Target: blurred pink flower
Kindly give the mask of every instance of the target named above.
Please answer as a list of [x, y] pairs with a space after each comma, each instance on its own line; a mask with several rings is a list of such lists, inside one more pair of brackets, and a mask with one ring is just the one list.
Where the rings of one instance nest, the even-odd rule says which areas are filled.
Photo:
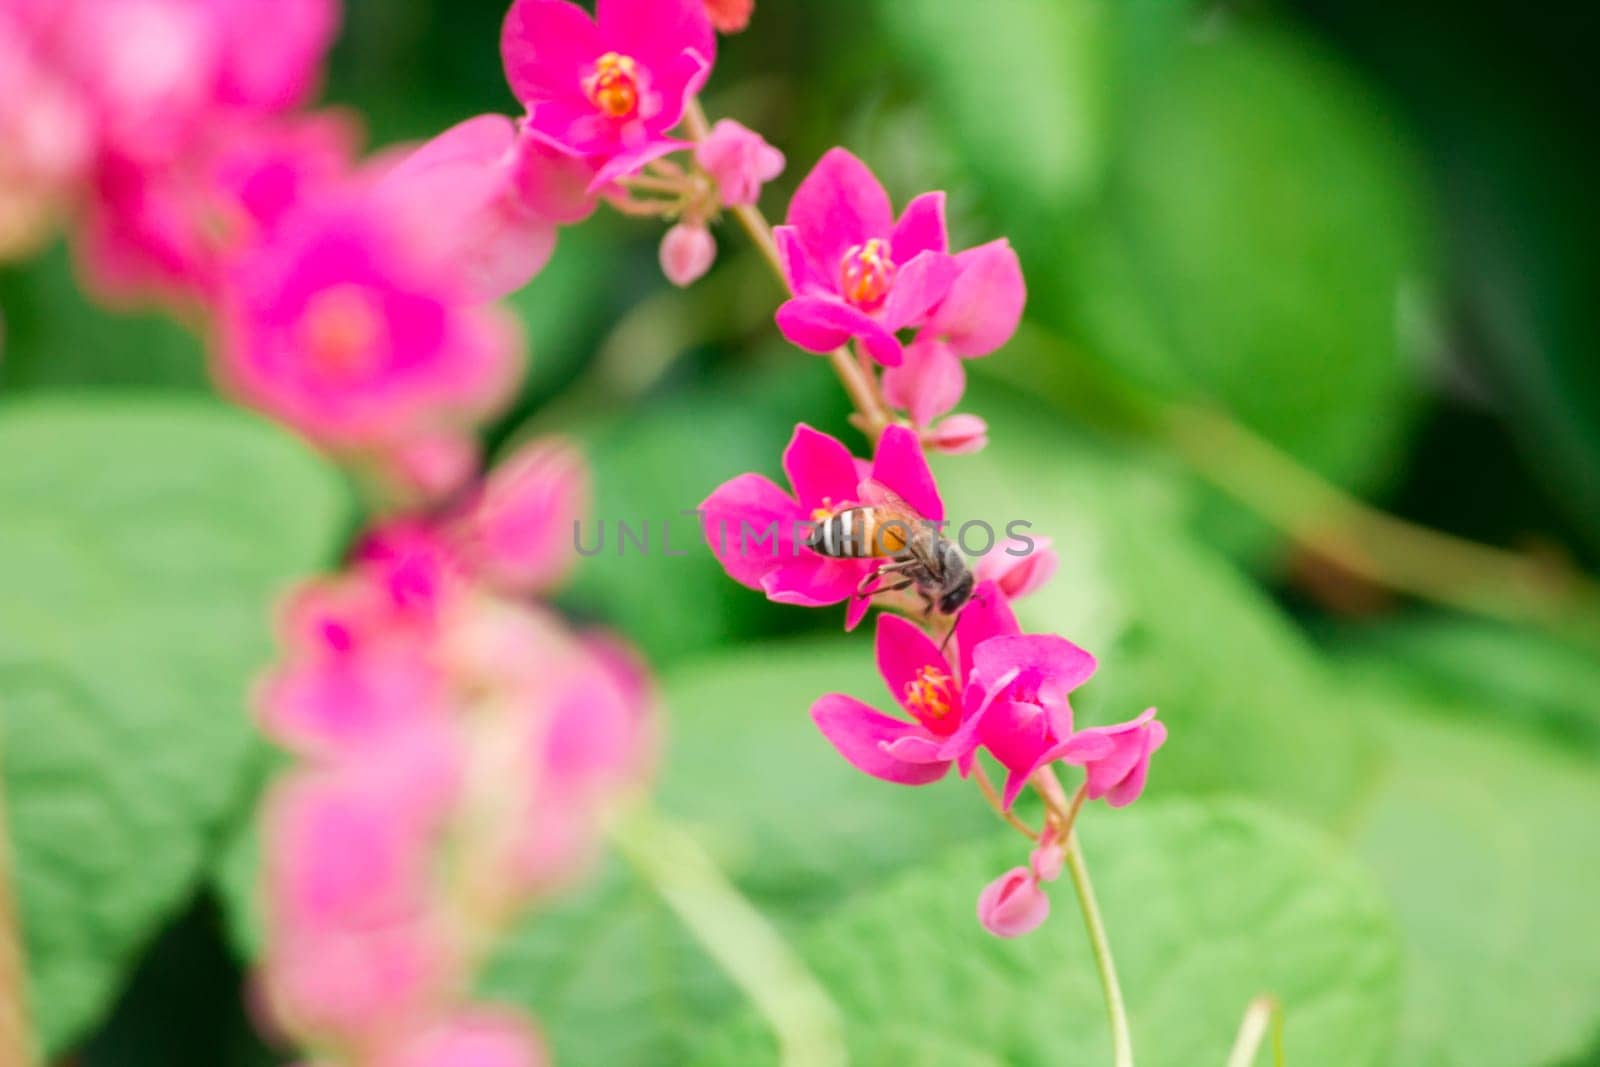
[[597, 200], [584, 191], [592, 171], [582, 161], [558, 154], [519, 134], [516, 124], [504, 116], [489, 114], [466, 120], [418, 148], [384, 174], [379, 193], [415, 219], [414, 227], [433, 240], [437, 256], [456, 265], [472, 297], [491, 300], [521, 288], [545, 266], [556, 245], [556, 223], [577, 221], [593, 210]]
[[451, 528], [451, 535], [468, 567], [498, 588], [518, 592], [547, 592], [556, 586], [574, 562], [574, 526], [588, 510], [590, 491], [588, 470], [581, 454], [568, 442], [553, 437], [529, 441], [495, 466], [480, 494]]
[[715, 29], [720, 33], [727, 34], [742, 32], [747, 27], [753, 12], [754, 0], [704, 0], [706, 10]]
[[327, 112], [262, 120], [219, 121], [184, 157], [158, 165], [108, 153], [97, 168], [84, 222], [77, 237], [78, 251], [89, 283], [101, 298], [120, 301], [151, 296], [214, 301], [226, 267], [268, 240], [282, 221], [304, 200], [324, 194], [348, 180], [360, 135], [355, 122], [344, 114]]
[[747, 472], [719, 486], [700, 506], [707, 539], [713, 553], [733, 580], [764, 593], [775, 602], [821, 607], [852, 599], [846, 626], [853, 628], [867, 610], [867, 600], [855, 595], [863, 580], [881, 564], [882, 560], [829, 558], [804, 546], [805, 535], [812, 525], [838, 510], [858, 504], [879, 488], [892, 492], [924, 518], [936, 522], [944, 518], [944, 508], [916, 435], [903, 427], [889, 426], [879, 441], [870, 469], [838, 440], [802, 424], [797, 427], [783, 455], [783, 466], [794, 492], [793, 497], [762, 475]]
[[87, 99], [41, 55], [31, 22], [9, 5], [0, 8], [0, 143], [6, 146], [0, 157], [0, 262], [30, 252], [44, 239], [57, 212], [72, 197], [74, 188], [86, 173], [94, 151], [93, 127]]
[[686, 287], [704, 275], [715, 261], [717, 246], [709, 230], [702, 224], [679, 222], [668, 229], [660, 243], [659, 259], [663, 273], [671, 283], [680, 287]]
[[539, 1032], [524, 1017], [507, 1009], [468, 1008], [385, 1050], [372, 1061], [372, 1067], [542, 1067], [550, 1061]]
[[772, 146], [759, 134], [731, 119], [722, 119], [713, 125], [707, 136], [695, 148], [695, 160], [717, 183], [721, 203], [725, 206], [749, 205], [757, 203], [763, 185], [781, 174], [785, 165], [785, 158], [782, 152]]
[[1132, 721], [1112, 726], [1085, 729], [1059, 747], [1051, 756], [1086, 767], [1086, 796], [1092, 800], [1104, 798], [1111, 807], [1122, 807], [1132, 803], [1142, 794], [1147, 779], [1150, 756], [1166, 742], [1167, 730], [1163, 723], [1155, 721], [1156, 709], [1151, 707]]
[[1033, 931], [1048, 918], [1050, 905], [1037, 876], [1029, 867], [1018, 866], [1007, 871], [985, 887], [978, 898], [977, 912], [980, 923], [991, 933], [1001, 938], [1015, 938]]
[[633, 173], [658, 156], [689, 146], [666, 135], [681, 119], [687, 102], [703, 86], [715, 57], [715, 35], [701, 0], [600, 0], [593, 20], [581, 7], [563, 0], [515, 0], [504, 24], [501, 53], [512, 91], [528, 108], [528, 131], [567, 154], [592, 160], [597, 168], [591, 187], [596, 188]]
[[855, 337], [879, 363], [892, 367], [902, 362], [902, 345], [894, 334], [903, 328], [919, 326], [950, 289], [959, 269], [948, 254], [943, 192], [926, 193], [913, 199], [896, 222], [887, 193], [866, 165], [841, 147], [828, 151], [795, 191], [784, 225], [775, 228], [775, 239], [793, 297], [779, 308], [776, 321], [787, 339], [801, 348], [823, 354]]
[[470, 307], [470, 290], [449, 267], [425, 255], [412, 240], [412, 232], [373, 198], [351, 195], [308, 204], [284, 222], [258, 252], [227, 275], [222, 304], [217, 374], [226, 388], [242, 401], [289, 423], [314, 440], [334, 449], [378, 448], [493, 413], [508, 397], [519, 361], [519, 339], [513, 321], [489, 308]]
[[982, 450], [988, 444], [988, 427], [986, 421], [979, 416], [968, 414], [956, 414], [941, 420], [923, 432], [922, 439], [927, 446], [942, 453], [952, 455], [970, 454]]
[[947, 346], [935, 340], [920, 338], [904, 348], [903, 361], [884, 370], [882, 380], [885, 399], [892, 405], [907, 412], [917, 427], [927, 427], [937, 417], [952, 409], [962, 397], [966, 384], [966, 375], [961, 359]]

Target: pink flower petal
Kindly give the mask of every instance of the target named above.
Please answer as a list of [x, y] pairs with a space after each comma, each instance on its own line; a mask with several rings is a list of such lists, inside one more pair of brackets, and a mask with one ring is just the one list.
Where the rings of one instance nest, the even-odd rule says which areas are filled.
[[812, 257], [825, 271], [837, 268], [847, 250], [874, 237], [888, 237], [893, 225], [893, 215], [888, 195], [867, 166], [844, 148], [835, 148], [828, 151], [798, 187], [789, 205], [786, 222], [795, 228], [802, 243]]
[[801, 296], [789, 300], [780, 306], [776, 314], [777, 325], [788, 340], [800, 348], [817, 353], [827, 353], [842, 346], [854, 337], [860, 338], [874, 359], [887, 366], [899, 364], [902, 355], [900, 342], [874, 319], [840, 299], [831, 297]]
[[[717, 488], [701, 504], [706, 540], [713, 554], [734, 580], [750, 588], [764, 591], [763, 580], [792, 550], [792, 523], [807, 517], [794, 500], [773, 482], [760, 474], [746, 473], [732, 479]], [[764, 533], [775, 523], [775, 532], [769, 539]]]
[[798, 296], [819, 296], [836, 294], [837, 281], [823, 274], [802, 243], [797, 230], [793, 226], [781, 225], [774, 228], [774, 239], [786, 279], [792, 292]]
[[1033, 547], [1023, 556], [1012, 555], [1010, 545], [980, 558], [975, 570], [978, 581], [993, 580], [1007, 598], [1015, 600], [1045, 585], [1058, 569], [1059, 558], [1047, 536], [1032, 537]]
[[592, 62], [606, 50], [597, 26], [581, 8], [564, 0], [514, 0], [502, 27], [501, 52], [508, 80], [515, 96], [524, 103], [581, 95], [581, 82]]
[[1060, 696], [1086, 681], [1092, 676], [1098, 665], [1091, 653], [1052, 633], [993, 637], [974, 648], [973, 658], [976, 671], [985, 678], [994, 678], [1017, 669], [1037, 678], [1042, 688], [1048, 689], [1049, 695]]
[[690, 143], [670, 138], [657, 138], [621, 151], [610, 157], [595, 173], [589, 183], [587, 190], [591, 195], [622, 178], [631, 176], [643, 169], [645, 165], [665, 155], [691, 147]]
[[973, 669], [973, 650], [991, 637], [1020, 634], [1020, 626], [1006, 598], [993, 581], [980, 581], [957, 621], [956, 628], [956, 641], [958, 646], [960, 674], [964, 684], [971, 684]]
[[802, 508], [807, 510], [820, 507], [836, 509], [855, 502], [858, 496], [855, 460], [845, 445], [833, 437], [802, 423], [797, 425], [783, 454], [782, 465]]
[[889, 746], [906, 739], [925, 737], [920, 727], [883, 715], [860, 701], [842, 694], [825, 694], [812, 705], [811, 715], [823, 735], [849, 763], [865, 773], [884, 780], [909, 785], [927, 784], [943, 777], [949, 769], [949, 762], [919, 758], [914, 761], [898, 758], [889, 751]]
[[731, 119], [722, 119], [717, 122], [695, 149], [696, 162], [717, 182], [721, 203], [725, 206], [747, 205], [756, 203], [763, 185], [777, 177], [785, 167], [784, 154], [769, 144], [757, 133]]
[[904, 361], [898, 366], [888, 368], [883, 375], [884, 395], [890, 404], [908, 412], [916, 426], [925, 427], [958, 403], [965, 389], [966, 375], [962, 361], [947, 345], [924, 334], [906, 348]]
[[982, 450], [988, 444], [988, 429], [986, 421], [979, 416], [968, 414], [957, 414], [941, 420], [924, 433], [923, 440], [927, 447], [947, 455], [971, 454]]
[[707, 67], [715, 60], [716, 36], [702, 0], [597, 0], [596, 18], [601, 36], [609, 49], [631, 56], [659, 80], [671, 63], [686, 50], [693, 50]]
[[890, 242], [893, 259], [897, 266], [906, 264], [923, 251], [942, 253], [949, 251], [945, 219], [946, 194], [942, 191], [934, 191], [919, 195], [908, 203], [892, 232]]
[[941, 498], [916, 434], [902, 425], [886, 428], [878, 443], [870, 475], [872, 481], [890, 490], [920, 516], [935, 522], [943, 521], [945, 514]]
[[844, 602], [853, 597], [861, 580], [874, 566], [868, 561], [830, 559], [801, 548], [796, 558], [783, 560], [763, 578], [761, 588], [775, 602], [810, 607], [827, 606]]
[[891, 332], [921, 324], [930, 310], [946, 296], [958, 273], [954, 258], [943, 252], [921, 252], [899, 269], [881, 312], [883, 326]]
[[946, 686], [951, 705], [949, 711], [957, 716], [955, 721], [959, 723], [960, 703], [955, 681], [949, 678], [950, 670], [936, 643], [925, 631], [900, 616], [885, 614], [878, 617], [875, 649], [878, 668], [891, 695], [906, 711], [931, 729], [938, 725], [948, 730], [953, 722], [926, 721], [927, 709], [907, 699], [914, 687], [925, 679], [925, 669], [929, 669], [948, 678]]
[[1004, 238], [958, 253], [955, 258], [959, 271], [940, 307], [933, 314], [930, 325], [933, 332], [945, 338], [957, 354], [967, 357], [987, 355], [1006, 343], [1018, 328], [1026, 298], [1026, 289], [1018, 258]]

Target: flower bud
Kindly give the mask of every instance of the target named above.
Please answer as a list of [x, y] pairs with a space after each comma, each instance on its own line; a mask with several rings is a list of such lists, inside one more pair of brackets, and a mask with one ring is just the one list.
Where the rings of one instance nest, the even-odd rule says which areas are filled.
[[929, 447], [947, 454], [966, 454], [982, 450], [988, 442], [986, 421], [979, 416], [968, 414], [956, 414], [941, 420], [925, 433], [923, 439]]
[[985, 886], [978, 899], [977, 910], [980, 923], [991, 933], [998, 937], [1013, 938], [1029, 933], [1043, 923], [1049, 913], [1049, 902], [1033, 872], [1028, 867], [1015, 867]]
[[714, 262], [716, 255], [716, 244], [708, 230], [702, 225], [679, 223], [670, 228], [665, 235], [660, 246], [660, 261], [663, 272], [669, 281], [680, 287], [687, 287], [706, 273]]
[[778, 176], [785, 167], [785, 156], [757, 133], [733, 120], [724, 119], [718, 121], [695, 149], [696, 162], [717, 182], [721, 203], [725, 206], [754, 204], [758, 200], [762, 185]]

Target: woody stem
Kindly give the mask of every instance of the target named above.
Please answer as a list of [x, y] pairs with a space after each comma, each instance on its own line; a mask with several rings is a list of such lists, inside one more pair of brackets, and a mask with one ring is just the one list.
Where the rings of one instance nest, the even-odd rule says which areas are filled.
[[[828, 353], [827, 358], [857, 411], [857, 425], [873, 444], [893, 419], [879, 392], [871, 370], [860, 366], [847, 346]], [[770, 225], [755, 205], [737, 205], [730, 210], [783, 286], [788, 290], [788, 282]], [[697, 98], [689, 102], [685, 114], [685, 122], [691, 139], [699, 143], [709, 134], [709, 125], [703, 109]]]

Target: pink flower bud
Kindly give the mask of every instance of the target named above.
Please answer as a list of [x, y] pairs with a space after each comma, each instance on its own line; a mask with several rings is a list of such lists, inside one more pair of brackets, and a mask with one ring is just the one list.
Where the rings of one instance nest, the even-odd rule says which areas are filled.
[[966, 384], [965, 371], [961, 360], [947, 344], [925, 335], [919, 336], [906, 350], [901, 365], [886, 368], [883, 374], [884, 396], [892, 405], [909, 413], [916, 427], [926, 427], [937, 417], [949, 411], [961, 400]]
[[706, 273], [714, 262], [716, 255], [716, 244], [710, 233], [704, 226], [686, 223], [679, 223], [670, 228], [665, 235], [660, 246], [660, 264], [666, 278], [678, 287], [687, 287]]
[[705, 0], [705, 8], [712, 24], [718, 32], [725, 34], [742, 32], [748, 26], [754, 7], [754, 0]]
[[958, 414], [947, 417], [929, 429], [923, 438], [929, 447], [946, 454], [965, 454], [980, 451], [988, 444], [987, 423], [979, 416], [968, 414]]
[[978, 899], [977, 910], [980, 923], [991, 933], [998, 937], [1012, 938], [1027, 934], [1042, 924], [1049, 915], [1049, 902], [1033, 872], [1028, 867], [1015, 867], [985, 886]]
[[1047, 536], [1031, 537], [1032, 547], [1025, 555], [1011, 555], [1009, 548], [987, 554], [977, 562], [975, 572], [977, 581], [993, 580], [1008, 600], [1015, 600], [1042, 587], [1054, 575], [1059, 565], [1059, 558]]
[[783, 153], [766, 142], [759, 134], [732, 120], [724, 119], [717, 122], [706, 137], [695, 149], [696, 162], [717, 182], [722, 204], [727, 206], [756, 204], [764, 184], [776, 178], [784, 170], [785, 160]]
[[1079, 731], [1060, 758], [1085, 766], [1087, 795], [1090, 800], [1105, 798], [1112, 808], [1129, 805], [1141, 795], [1146, 783], [1150, 757], [1165, 741], [1167, 734], [1165, 725], [1155, 720], [1156, 708], [1150, 708], [1135, 719], [1125, 723]]

